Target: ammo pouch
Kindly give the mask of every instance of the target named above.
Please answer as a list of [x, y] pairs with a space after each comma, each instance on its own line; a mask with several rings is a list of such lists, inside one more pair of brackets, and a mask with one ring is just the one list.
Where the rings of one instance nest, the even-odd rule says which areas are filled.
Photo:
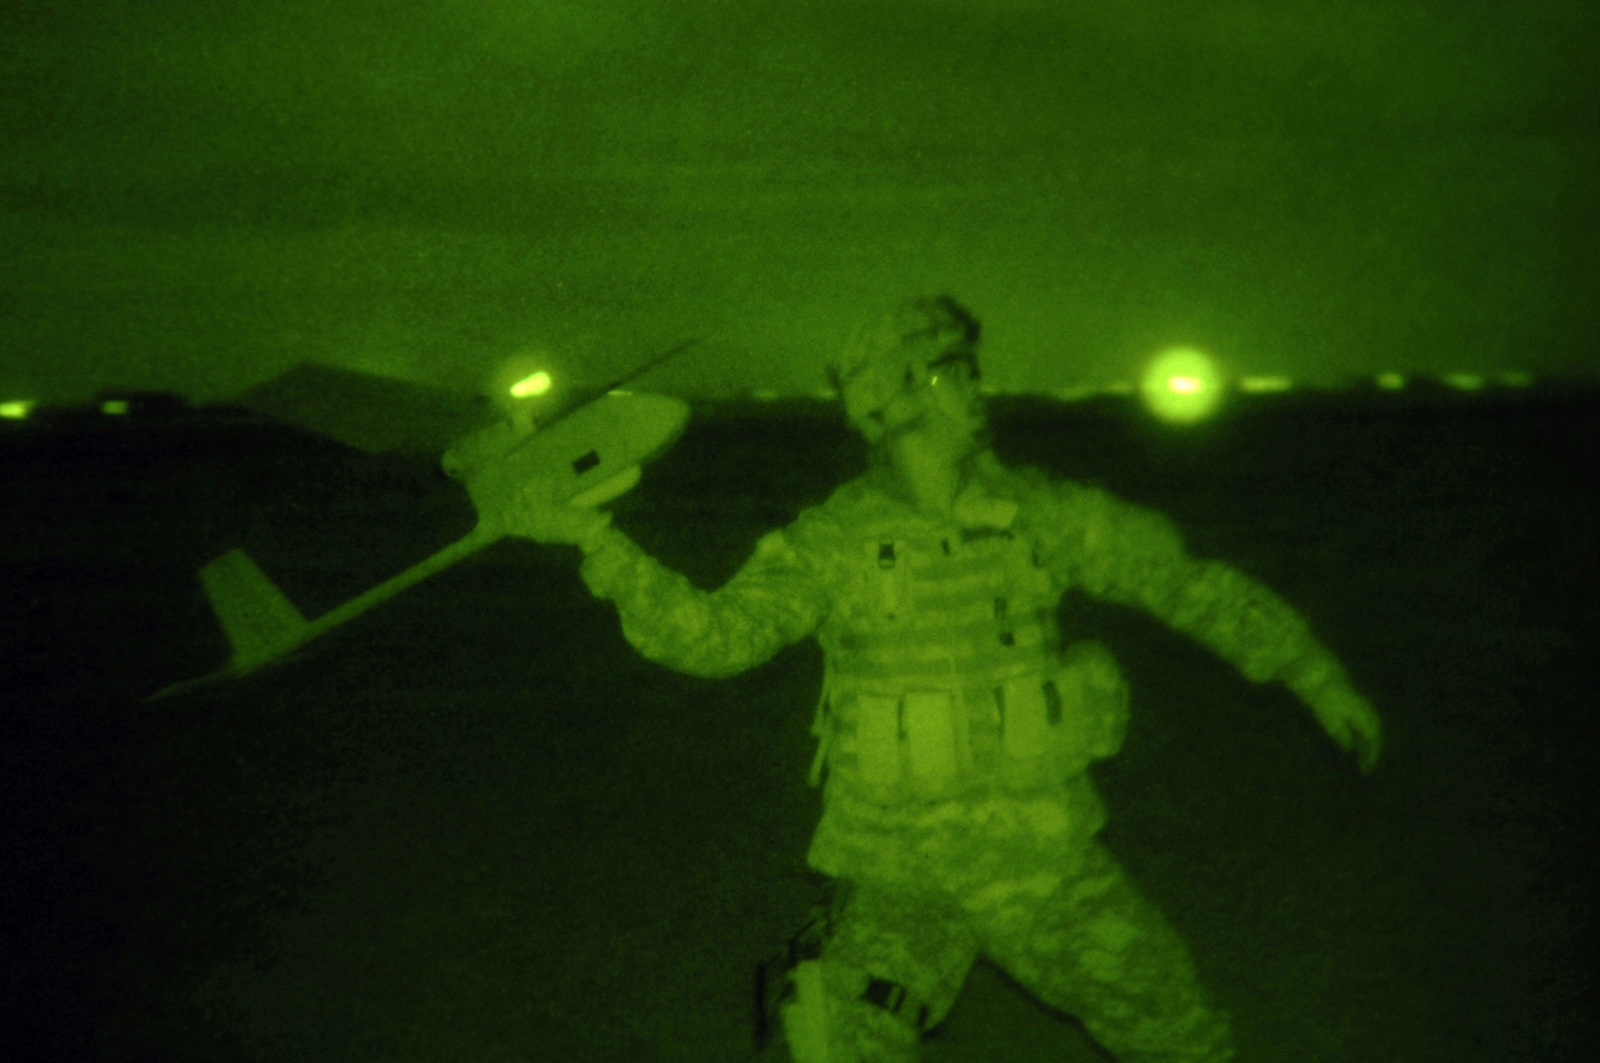
[[1128, 690], [1113, 655], [1099, 642], [1080, 642], [1068, 647], [1055, 669], [1012, 676], [996, 687], [959, 690], [908, 690], [898, 695], [833, 690], [838, 731], [828, 755], [831, 765], [883, 797], [945, 798], [974, 787], [989, 777], [1003, 787], [1025, 789], [1080, 774], [1090, 762], [1114, 755], [1121, 747], [1128, 720]]
[[1128, 690], [1116, 660], [1101, 642], [1080, 642], [1067, 647], [1060, 666], [1041, 681], [1035, 676], [1012, 677], [995, 691], [1000, 724], [1001, 745], [1006, 760], [1020, 762], [1047, 758], [1070, 774], [1076, 774], [1093, 761], [1109, 757], [1120, 751], [1128, 722]]

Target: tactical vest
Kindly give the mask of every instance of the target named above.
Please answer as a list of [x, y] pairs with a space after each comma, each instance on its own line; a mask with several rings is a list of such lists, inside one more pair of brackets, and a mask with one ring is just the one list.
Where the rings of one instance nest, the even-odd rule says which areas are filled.
[[845, 787], [872, 801], [886, 804], [937, 800], [986, 792], [1028, 793], [1057, 784], [1082, 772], [1091, 760], [1113, 755], [1120, 747], [1127, 720], [1127, 690], [1111, 653], [1098, 643], [1076, 643], [1062, 655], [1056, 610], [1062, 592], [1027, 541], [1006, 530], [930, 524], [910, 534], [902, 523], [860, 541], [848, 583], [819, 634], [826, 660], [824, 692], [813, 729], [820, 741], [812, 785], [827, 765], [830, 787]]

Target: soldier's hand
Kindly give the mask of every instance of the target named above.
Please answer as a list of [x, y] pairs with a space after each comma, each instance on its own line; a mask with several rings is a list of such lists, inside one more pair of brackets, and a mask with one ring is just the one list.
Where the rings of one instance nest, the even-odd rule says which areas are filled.
[[1367, 699], [1345, 683], [1334, 683], [1320, 691], [1311, 702], [1312, 711], [1327, 733], [1342, 750], [1355, 752], [1361, 772], [1366, 775], [1375, 768], [1382, 749], [1382, 723], [1376, 711]]
[[528, 538], [543, 544], [582, 545], [598, 535], [611, 522], [611, 514], [588, 506], [570, 504], [552, 499], [547, 492], [534, 485], [515, 492], [495, 506], [492, 511], [480, 513], [480, 524], [486, 524], [502, 534]]

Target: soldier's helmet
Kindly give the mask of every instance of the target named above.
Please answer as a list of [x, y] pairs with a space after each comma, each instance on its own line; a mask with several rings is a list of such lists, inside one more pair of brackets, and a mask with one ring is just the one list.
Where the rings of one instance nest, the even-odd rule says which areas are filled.
[[926, 379], [929, 367], [955, 360], [967, 361], [973, 380], [978, 378], [977, 350], [981, 324], [965, 307], [947, 295], [910, 299], [877, 322], [857, 330], [828, 368], [829, 380], [841, 395], [848, 420], [871, 443], [877, 443], [886, 432], [882, 411], [899, 392]]

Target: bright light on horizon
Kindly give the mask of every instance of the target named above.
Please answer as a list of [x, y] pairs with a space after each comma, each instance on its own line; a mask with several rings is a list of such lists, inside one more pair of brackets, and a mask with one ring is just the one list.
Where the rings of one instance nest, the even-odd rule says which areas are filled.
[[1165, 351], [1152, 360], [1144, 372], [1140, 390], [1146, 406], [1157, 419], [1176, 424], [1191, 424], [1204, 419], [1214, 412], [1222, 397], [1222, 384], [1219, 371], [1211, 358], [1196, 349], [1179, 347]]
[[1254, 376], [1242, 378], [1238, 385], [1240, 391], [1253, 394], [1276, 393], [1291, 390], [1293, 386], [1293, 380], [1286, 376]]

